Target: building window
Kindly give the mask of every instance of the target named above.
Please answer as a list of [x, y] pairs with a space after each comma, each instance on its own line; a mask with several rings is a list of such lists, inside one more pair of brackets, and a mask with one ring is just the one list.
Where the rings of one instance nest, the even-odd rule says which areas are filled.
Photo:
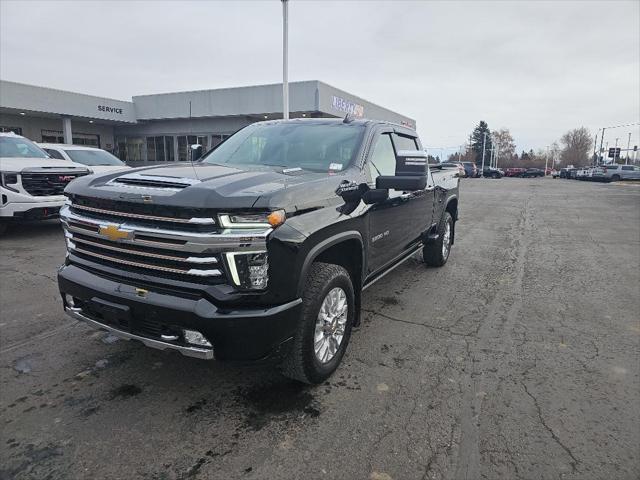
[[[89, 146], [100, 147], [100, 136], [96, 134], [89, 134], [77, 132], [73, 132], [72, 143], [75, 145], [85, 145]], [[42, 143], [64, 143], [63, 131], [43, 130], [41, 132]]]
[[14, 127], [0, 126], [0, 132], [4, 132], [4, 133], [8, 132], [12, 132], [18, 135], [22, 135], [22, 128], [18, 127]]
[[192, 145], [197, 144], [202, 145], [203, 149], [203, 153], [207, 151], [208, 141], [208, 136], [192, 135], [182, 135], [178, 137], [178, 161], [189, 161], [190, 159], [189, 150]]

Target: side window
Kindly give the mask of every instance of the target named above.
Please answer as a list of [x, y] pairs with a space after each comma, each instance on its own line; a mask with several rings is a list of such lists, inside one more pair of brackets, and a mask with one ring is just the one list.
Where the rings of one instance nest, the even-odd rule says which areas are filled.
[[635, 168], [632, 166], [622, 166], [622, 168], [621, 166], [622, 170], [632, 170]]
[[371, 180], [374, 181], [380, 175], [395, 175], [396, 164], [396, 160], [390, 134], [383, 134], [378, 137], [369, 161], [370, 165], [370, 170]]
[[393, 140], [397, 151], [404, 150], [417, 150], [418, 148], [416, 140], [414, 138], [394, 133], [393, 136]]
[[45, 149], [46, 152], [52, 157], [56, 159], [59, 159], [64, 160], [64, 158], [61, 153], [54, 149]]

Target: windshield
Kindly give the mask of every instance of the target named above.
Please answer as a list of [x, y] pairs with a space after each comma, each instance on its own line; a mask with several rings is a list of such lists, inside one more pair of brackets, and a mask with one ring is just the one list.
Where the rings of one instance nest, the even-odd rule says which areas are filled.
[[19, 137], [14, 137], [0, 136], [0, 157], [11, 158], [50, 158], [49, 155], [28, 139]]
[[90, 166], [105, 166], [109, 165], [116, 166], [122, 166], [126, 164], [113, 155], [103, 150], [97, 149], [88, 149], [86, 150], [65, 150], [65, 151], [73, 161], [79, 163]]
[[356, 156], [364, 131], [364, 126], [339, 123], [334, 124], [268, 123], [266, 124], [253, 124], [239, 131], [202, 159], [204, 163], [232, 165], [240, 165], [247, 167], [278, 166], [286, 169], [297, 168], [318, 172], [340, 171], [348, 167]]

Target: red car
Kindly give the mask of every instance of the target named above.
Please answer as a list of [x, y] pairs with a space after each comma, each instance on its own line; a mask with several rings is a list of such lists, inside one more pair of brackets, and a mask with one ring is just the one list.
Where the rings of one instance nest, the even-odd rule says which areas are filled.
[[518, 177], [522, 175], [528, 169], [524, 168], [507, 168], [505, 171], [505, 176], [510, 177]]

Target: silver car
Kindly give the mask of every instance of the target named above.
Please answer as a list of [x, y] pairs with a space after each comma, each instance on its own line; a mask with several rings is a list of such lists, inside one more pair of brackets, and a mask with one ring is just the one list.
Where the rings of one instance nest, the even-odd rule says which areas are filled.
[[603, 165], [604, 172], [603, 179], [606, 181], [637, 180], [640, 180], [640, 167], [631, 165]]

